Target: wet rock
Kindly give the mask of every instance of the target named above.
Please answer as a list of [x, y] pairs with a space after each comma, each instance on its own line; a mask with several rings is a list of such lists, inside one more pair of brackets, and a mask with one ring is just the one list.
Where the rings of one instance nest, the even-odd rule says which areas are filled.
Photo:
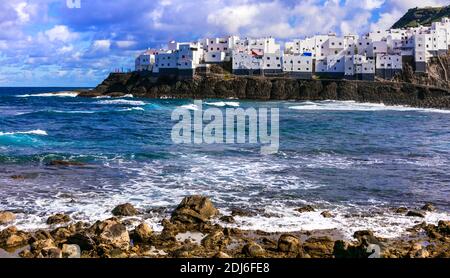
[[132, 205], [129, 203], [125, 203], [127, 204], [123, 204], [116, 207], [112, 210], [112, 214], [115, 216], [134, 216], [138, 214], [139, 213], [137, 209]]
[[69, 215], [63, 214], [57, 214], [52, 216], [51, 216], [47, 219], [46, 223], [49, 225], [61, 224], [66, 223], [71, 221], [71, 219]]
[[314, 207], [310, 206], [312, 205], [309, 205], [296, 209], [297, 212], [302, 213], [309, 212], [313, 212], [315, 211]]
[[300, 240], [300, 239], [293, 235], [288, 234], [284, 234], [282, 235], [281, 235], [278, 241], [278, 250], [282, 252], [289, 252], [298, 253], [300, 250], [301, 245]]
[[218, 249], [220, 250], [226, 246], [229, 242], [229, 238], [225, 236], [223, 232], [221, 231], [214, 231], [203, 239], [201, 243], [206, 249], [214, 250]]
[[115, 248], [110, 251], [109, 252], [106, 257], [110, 258], [121, 259], [128, 258], [129, 256], [129, 254], [123, 250], [119, 248]]
[[124, 249], [128, 249], [130, 242], [130, 238], [127, 230], [125, 226], [118, 221], [119, 220], [112, 218], [114, 219], [110, 219], [103, 221], [99, 221], [93, 225], [90, 230], [95, 234], [94, 240], [102, 244], [110, 245], [116, 248]]
[[96, 243], [92, 237], [92, 236], [88, 234], [85, 232], [80, 232], [73, 235], [67, 239], [67, 243], [70, 244], [75, 244], [79, 246], [80, 246], [81, 250], [84, 250], [89, 251], [95, 248]]
[[65, 227], [59, 227], [51, 232], [52, 237], [57, 241], [60, 242], [64, 242], [75, 233], [75, 231], [71, 231], [69, 228]]
[[18, 230], [16, 227], [12, 226], [7, 228], [0, 232], [0, 248], [6, 249], [10, 249], [17, 248], [27, 245], [30, 238], [30, 236], [28, 233]]
[[404, 214], [408, 212], [408, 209], [405, 207], [400, 207], [396, 209], [395, 208], [395, 213], [402, 214]]
[[60, 249], [56, 247], [46, 247], [48, 248], [43, 248], [40, 252], [40, 254], [36, 257], [41, 258], [62, 258], [62, 253], [61, 249]]
[[59, 160], [53, 160], [48, 163], [47, 166], [62, 166], [66, 167], [71, 166], [82, 166], [86, 165], [85, 163], [73, 161]]
[[242, 250], [242, 253], [248, 257], [255, 258], [262, 258], [264, 257], [266, 252], [265, 251], [261, 246], [257, 244], [252, 242], [245, 245]]
[[431, 203], [427, 203], [420, 209], [422, 210], [430, 212], [435, 211], [435, 208], [433, 204]]
[[176, 209], [172, 214], [171, 221], [173, 222], [178, 221], [184, 223], [197, 224], [206, 222], [214, 216], [217, 215], [218, 211], [214, 206], [210, 199], [206, 197], [195, 195], [196, 196], [185, 197]]
[[335, 258], [366, 258], [370, 255], [367, 251], [367, 247], [363, 244], [355, 245], [352, 244], [342, 240], [339, 240], [334, 243], [333, 252], [333, 254]]
[[51, 232], [49, 232], [45, 230], [38, 230], [36, 231], [30, 235], [29, 243], [33, 243], [40, 240], [45, 240], [49, 239], [54, 240], [54, 239], [50, 233]]
[[26, 249], [22, 251], [19, 254], [19, 256], [22, 258], [34, 258], [34, 256], [30, 250], [28, 249]]
[[310, 255], [311, 258], [324, 258], [324, 257], [328, 258], [332, 257], [333, 254], [334, 242], [330, 237], [324, 236], [326, 237], [316, 237], [307, 239], [302, 246], [304, 251], [305, 252]]
[[331, 212], [327, 211], [323, 211], [321, 214], [321, 216], [323, 216], [325, 218], [334, 218], [334, 216]]
[[415, 211], [410, 210], [406, 215], [406, 216], [411, 217], [416, 217], [425, 218], [425, 214], [423, 212]]
[[55, 242], [51, 239], [47, 239], [43, 240], [39, 240], [34, 242], [30, 245], [30, 251], [34, 253], [38, 253], [43, 249], [45, 248], [56, 247]]
[[81, 258], [81, 247], [75, 244], [64, 244], [62, 247], [62, 257], [67, 258]]
[[231, 224], [235, 223], [235, 220], [233, 216], [222, 216], [219, 220], [225, 223]]
[[6, 211], [2, 211], [1, 213], [0, 211], [0, 225], [3, 225], [8, 224], [14, 221], [16, 218], [15, 214], [11, 212]]
[[149, 242], [152, 236], [153, 232], [151, 228], [148, 224], [144, 223], [142, 223], [135, 228], [134, 233], [134, 239], [136, 240], [134, 241], [146, 243], [144, 242]]
[[240, 208], [232, 208], [231, 211], [231, 216], [236, 217], [234, 216], [247, 217], [251, 217], [256, 215], [255, 213], [249, 210], [247, 210]]
[[213, 258], [224, 259], [232, 258], [231, 256], [226, 253], [222, 252], [220, 252], [216, 253], [213, 257]]

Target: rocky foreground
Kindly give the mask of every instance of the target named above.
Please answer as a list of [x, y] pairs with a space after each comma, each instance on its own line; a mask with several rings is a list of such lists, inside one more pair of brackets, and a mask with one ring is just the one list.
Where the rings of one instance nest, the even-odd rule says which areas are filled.
[[[345, 241], [333, 238], [332, 233], [300, 232], [285, 234], [256, 231], [244, 231], [234, 228], [225, 228], [211, 222], [218, 218], [225, 222], [233, 222], [232, 215], [221, 215], [208, 198], [201, 196], [191, 196], [185, 198], [172, 213], [170, 219], [163, 220], [163, 231], [159, 233], [153, 232], [149, 225], [142, 223], [132, 230], [127, 230], [125, 217], [140, 215], [139, 211], [130, 204], [119, 205], [111, 212], [115, 217], [102, 221], [98, 221], [92, 225], [83, 222], [73, 223], [68, 215], [58, 214], [48, 218], [47, 223], [54, 230], [39, 230], [31, 232], [21, 231], [12, 225], [0, 232], [0, 248], [13, 252], [24, 258], [173, 258], [344, 258], [365, 258], [378, 255], [378, 246], [380, 256], [387, 258], [450, 258], [450, 221], [440, 221], [438, 226], [424, 223], [411, 227], [409, 236], [399, 239], [385, 239], [377, 237], [369, 230], [355, 232], [353, 241]], [[15, 216], [12, 212], [0, 212], [0, 225], [14, 222]], [[400, 208], [397, 213], [406, 213], [419, 218], [421, 211], [410, 211]], [[434, 209], [429, 204], [422, 208], [423, 211]], [[312, 207], [305, 207], [298, 210], [305, 211], [313, 209]], [[235, 214], [244, 213], [236, 210]]]

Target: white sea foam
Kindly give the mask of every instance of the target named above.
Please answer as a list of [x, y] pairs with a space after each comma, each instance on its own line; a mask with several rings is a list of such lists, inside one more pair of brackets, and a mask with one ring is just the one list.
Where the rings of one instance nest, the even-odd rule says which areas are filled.
[[450, 113], [450, 110], [446, 110], [430, 108], [419, 108], [404, 106], [393, 106], [387, 105], [380, 103], [360, 103], [353, 101], [335, 101], [330, 100], [326, 101], [321, 101], [313, 102], [309, 101], [298, 103], [298, 105], [290, 106], [289, 109], [309, 111], [314, 111], [318, 110], [327, 111], [411, 111], [429, 113]]
[[221, 101], [219, 102], [214, 102], [208, 103], [210, 102], [205, 102], [205, 104], [212, 106], [223, 107], [228, 106], [235, 107], [239, 107], [239, 102], [225, 102]]
[[0, 136], [14, 135], [18, 134], [22, 134], [37, 135], [44, 136], [48, 135], [46, 131], [37, 129], [39, 130], [24, 131], [14, 132], [0, 132]]
[[31, 94], [18, 95], [15, 97], [24, 97], [22, 98], [31, 97], [77, 97], [79, 93], [77, 92], [65, 91], [67, 92], [49, 93]]
[[133, 98], [135, 97], [131, 94], [127, 94], [123, 96], [121, 97], [123, 98]]
[[198, 106], [194, 104], [189, 104], [185, 105], [182, 105], [181, 108], [182, 108], [195, 111], [199, 110]]
[[143, 106], [147, 104], [149, 104], [143, 101], [130, 100], [122, 99], [115, 99], [111, 100], [102, 100], [94, 103], [97, 103], [95, 104], [110, 105], [126, 105], [139, 106]]

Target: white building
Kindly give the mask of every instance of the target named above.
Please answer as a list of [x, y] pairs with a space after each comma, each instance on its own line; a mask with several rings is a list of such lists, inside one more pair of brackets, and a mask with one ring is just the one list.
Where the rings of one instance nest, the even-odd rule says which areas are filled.
[[269, 74], [282, 73], [283, 71], [282, 58], [282, 54], [281, 52], [273, 53], [269, 53], [265, 52], [262, 58], [262, 69], [264, 74]]
[[235, 51], [232, 58], [232, 66], [233, 74], [240, 75], [259, 75], [262, 73], [263, 57], [262, 55], [258, 55], [254, 52], [244, 51], [239, 52]]
[[152, 71], [155, 63], [157, 50], [154, 50], [149, 49], [139, 55], [135, 60], [135, 71]]
[[307, 56], [291, 54], [284, 54], [283, 59], [283, 71], [289, 74], [289, 75], [303, 79], [311, 79], [313, 71], [313, 61], [312, 56]]
[[399, 54], [377, 54], [376, 61], [376, 76], [386, 79], [390, 79], [401, 72], [403, 67], [402, 58], [403, 57]]

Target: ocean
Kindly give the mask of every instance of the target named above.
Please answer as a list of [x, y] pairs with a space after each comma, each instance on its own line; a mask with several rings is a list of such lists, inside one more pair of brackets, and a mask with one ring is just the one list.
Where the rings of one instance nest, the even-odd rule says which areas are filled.
[[[280, 147], [278, 153], [267, 155], [261, 154], [259, 144], [174, 144], [171, 139], [172, 126], [176, 123], [171, 120], [172, 111], [178, 107], [192, 107], [194, 100], [172, 100], [140, 99], [131, 97], [86, 99], [77, 97], [71, 88], [0, 88], [0, 210], [14, 211], [18, 217], [14, 224], [19, 228], [29, 230], [48, 227], [45, 223], [48, 216], [57, 213], [69, 213], [74, 220], [93, 221], [111, 217], [111, 210], [117, 205], [128, 202], [146, 212], [142, 217], [156, 230], [161, 229], [160, 221], [187, 195], [198, 194], [209, 196], [222, 213], [228, 214], [235, 207], [253, 212], [250, 216], [236, 217], [236, 223], [228, 226], [276, 232], [323, 229], [337, 229], [349, 238], [355, 230], [372, 229], [378, 236], [393, 237], [404, 235], [406, 229], [424, 220], [431, 223], [450, 218], [450, 111], [336, 101], [303, 102], [279, 101], [207, 100], [203, 108], [214, 107], [223, 110], [229, 108], [280, 108]], [[438, 211], [428, 213], [424, 219], [396, 214], [393, 209], [404, 206], [412, 209], [420, 207], [427, 202], [433, 203]], [[66, 160], [82, 162], [82, 166], [63, 167], [48, 165], [52, 160]], [[317, 208], [316, 212], [299, 213], [294, 209], [310, 204]], [[336, 217], [326, 219], [319, 214], [326, 209]], [[47, 92], [68, 91], [55, 96]], [[20, 175], [24, 179], [13, 179]]]

